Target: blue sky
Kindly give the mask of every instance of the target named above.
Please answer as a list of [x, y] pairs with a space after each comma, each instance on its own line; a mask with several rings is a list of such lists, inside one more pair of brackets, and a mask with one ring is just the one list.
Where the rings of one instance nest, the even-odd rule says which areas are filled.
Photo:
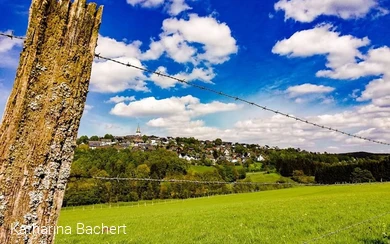
[[[158, 70], [194, 83], [207, 86], [309, 120], [372, 139], [390, 141], [390, 41], [390, 13], [390, 0], [351, 0], [347, 1], [287, 0], [262, 1], [176, 0], [97, 0], [96, 2], [105, 6], [96, 53], [153, 70]], [[214, 139], [219, 137], [225, 140], [283, 147], [298, 147], [313, 151], [341, 152], [362, 150], [376, 152], [389, 152], [388, 147], [361, 141], [314, 128], [232, 100], [179, 84], [173, 81], [100, 60], [94, 61], [89, 94], [79, 133], [89, 135], [102, 135], [109, 133], [116, 135], [134, 134], [139, 122], [143, 134], [163, 136], [193, 136], [200, 139]], [[3, 109], [12, 86], [22, 42], [0, 38], [0, 114]], [[0, 0], [0, 9], [4, 10], [0, 22], [0, 31], [24, 36], [26, 28], [30, 1], [15, 1]]]

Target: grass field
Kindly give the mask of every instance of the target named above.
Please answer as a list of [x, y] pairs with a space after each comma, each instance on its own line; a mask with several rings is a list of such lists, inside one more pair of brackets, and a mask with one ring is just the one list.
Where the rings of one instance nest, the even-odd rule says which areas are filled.
[[[217, 196], [151, 205], [142, 206], [82, 210], [82, 208], [63, 210], [60, 217], [59, 225], [64, 226], [68, 225], [72, 227], [72, 235], [57, 235], [56, 244], [75, 243], [302, 243], [346, 227], [385, 213], [389, 214], [341, 231], [309, 243], [354, 243], [387, 244], [388, 240], [383, 237], [384, 232], [390, 233], [390, 184], [365, 184], [367, 185], [325, 186], [302, 187], [253, 193]], [[77, 235], [75, 230], [77, 221], [86, 225], [126, 225], [127, 234], [115, 235], [104, 234], [100, 235]]]
[[198, 166], [192, 165], [189, 170], [192, 171], [200, 173], [208, 172], [212, 172], [216, 170], [214, 167], [202, 166]]
[[282, 177], [282, 176], [276, 173], [273, 173], [267, 174], [264, 172], [257, 172], [253, 173], [247, 173], [246, 176], [250, 178], [252, 182], [258, 182], [262, 183], [269, 182], [276, 182], [282, 179], [286, 182], [294, 182], [294, 181], [286, 177]]

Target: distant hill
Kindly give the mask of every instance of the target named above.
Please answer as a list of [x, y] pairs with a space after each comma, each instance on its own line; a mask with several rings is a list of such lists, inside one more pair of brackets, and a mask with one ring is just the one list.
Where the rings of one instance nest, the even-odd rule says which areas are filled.
[[356, 158], [374, 158], [390, 156], [390, 154], [384, 154], [364, 152], [352, 152], [348, 153], [341, 153], [337, 155], [344, 155]]

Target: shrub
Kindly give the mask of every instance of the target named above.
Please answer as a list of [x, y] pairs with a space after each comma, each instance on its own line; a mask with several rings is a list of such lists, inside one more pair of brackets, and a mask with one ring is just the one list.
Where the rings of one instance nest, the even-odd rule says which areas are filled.
[[351, 181], [354, 183], [370, 182], [374, 182], [375, 180], [375, 179], [370, 171], [365, 169], [366, 170], [362, 170], [362, 169], [358, 167], [354, 169], [354, 170], [351, 174]]

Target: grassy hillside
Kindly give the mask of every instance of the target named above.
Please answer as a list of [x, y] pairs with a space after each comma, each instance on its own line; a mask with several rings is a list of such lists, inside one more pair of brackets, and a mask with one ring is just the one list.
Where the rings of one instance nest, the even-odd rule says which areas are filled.
[[250, 178], [252, 182], [259, 182], [263, 183], [270, 182], [276, 182], [282, 180], [286, 182], [294, 182], [294, 181], [286, 177], [282, 177], [282, 176], [276, 173], [272, 173], [268, 174], [264, 172], [256, 172], [254, 173], [248, 173], [246, 174], [247, 178]]
[[[76, 229], [76, 223], [80, 222], [86, 225], [126, 225], [126, 235], [75, 235], [57, 235], [56, 244], [75, 243], [302, 243], [342, 228], [390, 211], [390, 184], [368, 184], [364, 185], [305, 187], [271, 191], [193, 199], [164, 204], [144, 205], [129, 207], [110, 208], [82, 210], [81, 208], [62, 210], [59, 224], [63, 226], [69, 225]], [[387, 243], [388, 240], [383, 237], [384, 232], [390, 233], [390, 214], [381, 218], [370, 221], [362, 225], [356, 226], [319, 240], [314, 243]]]
[[216, 169], [213, 167], [203, 166], [199, 166], [191, 165], [189, 171], [193, 171], [198, 173], [211, 172], [215, 171]]

